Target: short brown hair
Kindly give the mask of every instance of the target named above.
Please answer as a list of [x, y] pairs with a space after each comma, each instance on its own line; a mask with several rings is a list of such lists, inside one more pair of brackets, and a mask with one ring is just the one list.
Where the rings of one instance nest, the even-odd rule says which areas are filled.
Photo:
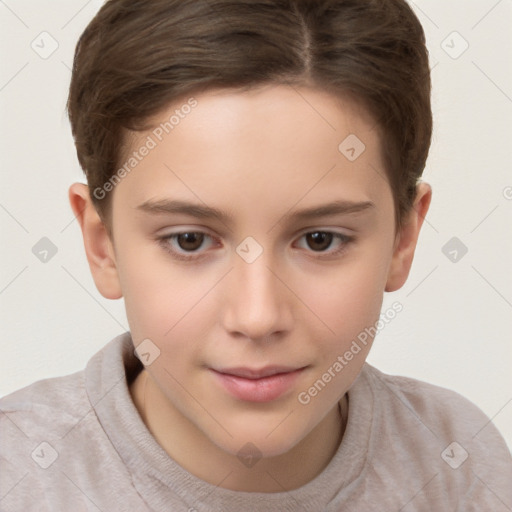
[[[387, 176], [394, 196], [396, 225], [400, 227], [404, 213], [409, 211], [414, 201], [417, 183], [424, 169], [431, 141], [432, 119], [430, 100], [431, 84], [428, 57], [422, 26], [405, 0], [108, 0], [87, 27], [77, 43], [68, 101], [68, 111], [80, 165], [84, 170], [91, 191], [103, 187], [114, 175], [119, 165], [125, 130], [143, 130], [146, 120], [184, 96], [214, 88], [248, 88], [269, 84], [308, 85], [342, 97], [348, 94], [358, 99], [372, 115], [380, 132]], [[92, 194], [93, 203], [106, 225], [110, 224], [110, 193], [104, 199]]]

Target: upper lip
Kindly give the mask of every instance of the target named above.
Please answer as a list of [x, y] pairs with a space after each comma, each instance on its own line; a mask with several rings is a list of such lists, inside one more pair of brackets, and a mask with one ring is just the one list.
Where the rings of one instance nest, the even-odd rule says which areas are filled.
[[218, 369], [213, 370], [220, 373], [248, 379], [259, 379], [279, 374], [288, 373], [303, 369], [304, 367], [274, 366], [268, 366], [258, 369], [254, 369], [246, 367], [241, 367]]

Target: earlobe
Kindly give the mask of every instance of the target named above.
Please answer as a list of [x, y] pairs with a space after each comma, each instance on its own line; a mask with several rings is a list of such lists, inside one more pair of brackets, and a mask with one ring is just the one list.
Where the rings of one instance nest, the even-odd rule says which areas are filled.
[[390, 292], [398, 290], [405, 284], [411, 268], [419, 235], [423, 222], [429, 208], [432, 196], [432, 188], [426, 183], [422, 182], [417, 185], [417, 191], [415, 201], [399, 232], [388, 274], [385, 291]]
[[69, 199], [72, 210], [80, 225], [83, 237], [86, 254], [94, 281], [98, 290], [106, 299], [121, 299], [122, 294], [115, 257], [114, 248], [105, 226], [97, 212], [90, 198], [88, 185], [75, 182], [69, 189]]

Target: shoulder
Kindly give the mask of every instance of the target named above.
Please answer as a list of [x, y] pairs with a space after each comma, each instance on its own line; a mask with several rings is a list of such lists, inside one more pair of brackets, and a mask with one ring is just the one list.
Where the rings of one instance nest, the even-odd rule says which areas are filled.
[[[454, 391], [408, 377], [388, 375], [365, 363], [360, 376], [373, 395], [374, 411], [372, 434], [374, 465], [395, 475], [399, 474], [403, 481], [413, 482], [412, 478], [416, 471], [417, 482], [428, 481], [429, 496], [444, 496], [452, 506], [470, 510], [491, 506], [493, 510], [507, 510], [502, 506], [512, 507], [512, 457], [505, 441], [489, 417], [471, 401]], [[411, 488], [419, 485], [414, 482]], [[404, 470], [397, 470], [400, 465]]]
[[0, 447], [0, 471], [5, 477], [1, 479], [2, 503], [8, 510], [33, 510], [34, 503], [39, 503], [38, 510], [52, 510], [52, 504], [46, 501], [48, 494], [46, 490], [55, 477], [53, 464], [61, 455], [62, 440], [86, 415], [89, 408], [84, 386], [84, 373], [82, 371], [66, 376], [46, 379], [35, 382], [0, 399], [0, 436], [2, 440]]
[[91, 408], [85, 389], [85, 375], [83, 370], [66, 376], [50, 378], [38, 381], [5, 396], [0, 399], [1, 424], [8, 422], [15, 423], [17, 427], [31, 437], [41, 430], [48, 432], [46, 426], [51, 426], [51, 431], [60, 434], [69, 426], [71, 426]]
[[[30, 430], [38, 425], [50, 424], [52, 430], [62, 434], [62, 430], [74, 424], [86, 414], [92, 411], [93, 407], [109, 389], [112, 382], [123, 380], [126, 376], [126, 369], [123, 361], [132, 349], [130, 334], [126, 332], [113, 339], [92, 356], [83, 370], [67, 375], [40, 380], [0, 398], [0, 418], [5, 419], [5, 415], [21, 427], [25, 427]], [[132, 367], [135, 362], [130, 361]]]
[[93, 355], [83, 370], [67, 375], [40, 380], [0, 398], [0, 429], [2, 433], [10, 432], [14, 435], [36, 439], [43, 437], [46, 441], [67, 439], [68, 432], [79, 424], [82, 429], [96, 427], [98, 423], [94, 407], [111, 388], [110, 381], [119, 382], [126, 378], [123, 356], [130, 351], [130, 333], [124, 333], [109, 342]]
[[385, 400], [392, 409], [400, 411], [399, 417], [407, 411], [430, 426], [436, 431], [456, 433], [461, 436], [468, 435], [472, 437], [489, 427], [490, 431], [502, 439], [489, 418], [479, 407], [462, 395], [452, 390], [436, 385], [408, 377], [385, 374], [371, 365], [366, 364], [364, 370], [365, 376], [371, 384], [372, 391], [377, 394], [380, 400]]
[[[34, 510], [37, 502], [37, 510], [69, 510], [71, 502], [81, 510], [89, 509], [90, 503], [84, 490], [94, 483], [90, 495], [106, 506], [104, 510], [129, 510], [122, 503], [138, 499], [131, 488], [128, 472], [105, 430], [105, 426], [97, 412], [97, 407], [113, 389], [111, 381], [124, 385], [125, 377], [122, 355], [131, 351], [125, 334], [106, 345], [90, 359], [85, 369], [72, 374], [37, 381], [0, 399], [0, 471], [5, 477], [0, 479], [0, 494], [4, 510]], [[116, 482], [116, 489], [112, 489], [112, 482]]]

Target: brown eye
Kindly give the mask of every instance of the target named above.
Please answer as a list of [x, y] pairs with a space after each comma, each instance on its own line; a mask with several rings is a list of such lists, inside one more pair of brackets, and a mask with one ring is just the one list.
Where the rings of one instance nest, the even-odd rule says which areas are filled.
[[200, 248], [203, 243], [204, 239], [204, 233], [189, 232], [176, 235], [176, 240], [180, 248], [185, 251], [194, 251]]
[[222, 247], [218, 240], [214, 239], [211, 235], [202, 232], [188, 231], [182, 231], [160, 237], [157, 241], [160, 246], [174, 259], [186, 262], [191, 262], [206, 258], [213, 247]]
[[301, 236], [297, 245], [298, 247], [303, 249], [311, 255], [314, 254], [315, 258], [331, 258], [343, 256], [349, 245], [355, 241], [355, 237], [341, 233], [321, 230], [306, 232]]
[[312, 250], [317, 251], [323, 251], [330, 247], [334, 237], [333, 233], [319, 231], [317, 232], [313, 232], [306, 235], [306, 240], [308, 245]]

